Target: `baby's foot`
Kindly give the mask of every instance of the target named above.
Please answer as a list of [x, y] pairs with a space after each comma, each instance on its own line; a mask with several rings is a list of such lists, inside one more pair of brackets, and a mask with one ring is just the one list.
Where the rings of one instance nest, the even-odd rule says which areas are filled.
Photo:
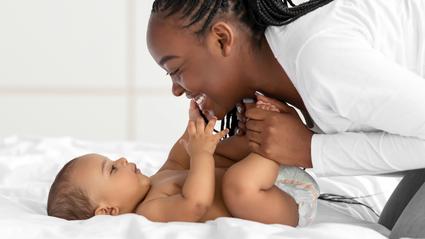
[[259, 101], [256, 102], [256, 107], [261, 109], [269, 111], [280, 112], [280, 111], [277, 106], [269, 102]]

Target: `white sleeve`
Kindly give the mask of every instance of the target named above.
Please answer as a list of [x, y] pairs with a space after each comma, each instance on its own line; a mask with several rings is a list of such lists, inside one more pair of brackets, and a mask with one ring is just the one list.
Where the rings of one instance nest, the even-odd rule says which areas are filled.
[[309, 100], [321, 108], [326, 109], [354, 123], [364, 125], [377, 130], [369, 132], [336, 132], [332, 134], [317, 134], [313, 136], [311, 150], [313, 169], [318, 175], [348, 175], [377, 174], [421, 168], [425, 168], [425, 79], [403, 67], [373, 48], [363, 38], [342, 32], [336, 33], [323, 34], [310, 39], [297, 56], [297, 81], [302, 84], [308, 93]]

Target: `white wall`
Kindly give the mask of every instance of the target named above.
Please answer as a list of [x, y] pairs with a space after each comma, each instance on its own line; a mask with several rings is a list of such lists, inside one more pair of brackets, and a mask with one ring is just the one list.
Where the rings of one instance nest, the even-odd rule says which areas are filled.
[[145, 31], [153, 0], [0, 0], [0, 137], [11, 135], [54, 136], [67, 136], [95, 140], [138, 140], [169, 145], [173, 143], [183, 131], [187, 118], [187, 99], [172, 97], [170, 80], [165, 77], [165, 72], [157, 66], [148, 53], [145, 40]]

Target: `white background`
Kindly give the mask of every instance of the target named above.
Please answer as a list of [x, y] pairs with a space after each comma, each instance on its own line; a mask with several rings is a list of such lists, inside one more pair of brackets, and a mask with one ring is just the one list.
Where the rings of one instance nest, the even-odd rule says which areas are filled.
[[164, 72], [151, 58], [146, 47], [145, 33], [153, 0], [0, 0], [0, 137], [13, 135], [48, 136], [66, 136], [94, 140], [135, 140], [158, 144], [172, 145], [182, 133], [186, 125], [188, 100], [183, 97], [178, 98], [171, 95], [171, 81], [166, 77]]

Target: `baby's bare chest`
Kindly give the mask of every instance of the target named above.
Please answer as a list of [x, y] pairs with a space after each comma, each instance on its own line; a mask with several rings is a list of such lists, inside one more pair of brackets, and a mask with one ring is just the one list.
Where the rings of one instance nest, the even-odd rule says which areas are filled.
[[184, 183], [187, 177], [187, 171], [181, 170], [166, 170], [157, 175], [151, 182], [151, 189], [149, 193], [146, 198], [146, 200], [169, 196], [181, 193]]
[[[151, 178], [151, 187], [150, 191], [146, 197], [145, 201], [152, 199], [156, 199], [160, 197], [165, 197], [174, 195], [182, 193], [183, 186], [188, 175], [189, 170], [164, 170]], [[220, 168], [216, 168], [215, 173], [215, 179], [216, 183], [215, 192], [216, 196], [221, 196], [221, 181], [224, 174], [225, 170]]]
[[[151, 181], [152, 185], [149, 193], [144, 201], [148, 201], [164, 197], [168, 197], [174, 195], [182, 193], [183, 186], [188, 175], [188, 170], [164, 170], [156, 175]], [[214, 219], [221, 216], [231, 216], [227, 209], [224, 203], [221, 192], [221, 186], [222, 178], [225, 172], [225, 169], [216, 168], [215, 173], [215, 192], [213, 204], [209, 210], [200, 221], [204, 221]]]

